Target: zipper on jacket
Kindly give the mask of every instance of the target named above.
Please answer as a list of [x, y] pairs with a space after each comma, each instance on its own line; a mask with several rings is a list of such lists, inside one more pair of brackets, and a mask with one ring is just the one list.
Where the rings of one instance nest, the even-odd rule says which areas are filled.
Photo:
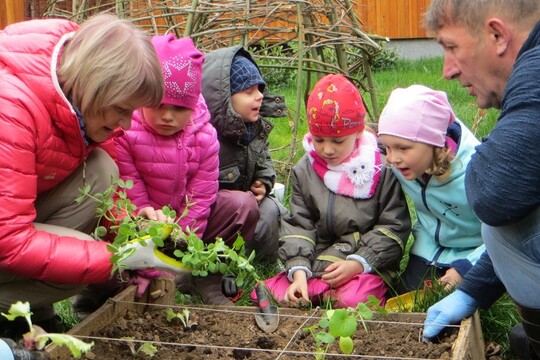
[[335, 195], [333, 192], [329, 191], [327, 210], [326, 222], [327, 224], [328, 233], [331, 238], [331, 243], [335, 242], [335, 235], [333, 227], [333, 217], [335, 209]]
[[86, 162], [87, 158], [86, 156], [83, 160], [83, 169], [82, 174], [83, 180], [82, 178], [83, 182], [83, 188], [86, 187], [87, 183], [86, 182]]
[[[436, 217], [437, 224], [434, 235], [433, 235], [435, 243], [436, 243], [440, 248], [433, 259], [432, 258], [431, 265], [437, 266], [436, 265], [436, 263], [441, 254], [444, 249], [440, 244], [440, 235], [441, 221], [437, 218]], [[418, 180], [416, 180], [420, 185], [422, 192], [421, 190], [422, 201], [427, 210], [431, 213], [432, 213], [427, 202], [426, 192], [427, 190], [427, 184], [422, 182]]]

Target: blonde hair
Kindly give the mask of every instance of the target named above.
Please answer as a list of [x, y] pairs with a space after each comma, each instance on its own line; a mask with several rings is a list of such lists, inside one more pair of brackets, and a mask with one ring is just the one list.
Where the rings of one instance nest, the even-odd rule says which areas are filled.
[[428, 9], [424, 17], [424, 25], [429, 32], [436, 33], [444, 24], [464, 24], [468, 29], [472, 35], [477, 34], [483, 23], [490, 16], [494, 16], [503, 17], [514, 24], [532, 27], [538, 20], [540, 16], [540, 1], [536, 0], [514, 0], [510, 1], [506, 0], [432, 0]]
[[433, 146], [433, 157], [431, 166], [424, 172], [433, 176], [438, 180], [442, 182], [448, 178], [451, 172], [451, 164], [454, 159], [454, 155], [452, 151], [447, 147], [439, 147]]
[[101, 115], [108, 108], [119, 105], [126, 104], [136, 107], [158, 107], [163, 97], [164, 83], [160, 63], [148, 36], [131, 22], [112, 15], [97, 15], [84, 22], [63, 50], [58, 69], [58, 78], [64, 93], [69, 96], [85, 118]]

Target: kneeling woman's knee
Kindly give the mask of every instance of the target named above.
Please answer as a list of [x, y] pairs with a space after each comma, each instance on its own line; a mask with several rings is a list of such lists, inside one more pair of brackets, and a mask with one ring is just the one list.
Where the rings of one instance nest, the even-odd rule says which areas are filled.
[[86, 161], [86, 174], [87, 182], [91, 184], [96, 193], [105, 192], [112, 184], [113, 179], [117, 179], [119, 175], [119, 171], [115, 162], [107, 152], [100, 148], [95, 148]]

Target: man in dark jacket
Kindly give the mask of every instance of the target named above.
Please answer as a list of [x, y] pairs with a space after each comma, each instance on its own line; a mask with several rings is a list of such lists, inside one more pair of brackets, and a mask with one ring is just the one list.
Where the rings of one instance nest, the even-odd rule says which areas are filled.
[[467, 168], [466, 181], [467, 197], [473, 209], [482, 222], [482, 233], [487, 252], [466, 276], [456, 291], [428, 309], [424, 338], [433, 338], [444, 327], [436, 325], [455, 323], [472, 314], [478, 306], [489, 307], [506, 289], [515, 302], [522, 317], [522, 324], [514, 329], [510, 347], [518, 349], [517, 341], [522, 341], [524, 351], [519, 355], [523, 358], [537, 359], [540, 354], [540, 266], [540, 163], [538, 159], [540, 99], [540, 11], [540, 3], [536, 0], [517, 0], [510, 2], [503, 0], [434, 0], [426, 13], [426, 27], [433, 32], [445, 51], [443, 75], [448, 79], [458, 79], [463, 86], [468, 88], [469, 94], [476, 97], [479, 108], [501, 108], [498, 121], [490, 134], [477, 149]]

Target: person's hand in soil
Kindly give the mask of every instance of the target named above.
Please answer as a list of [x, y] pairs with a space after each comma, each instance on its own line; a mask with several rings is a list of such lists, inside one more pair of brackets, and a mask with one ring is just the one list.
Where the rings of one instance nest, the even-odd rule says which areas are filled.
[[477, 306], [476, 300], [467, 294], [460, 290], [456, 290], [429, 308], [424, 323], [423, 337], [424, 341], [432, 341], [447, 325], [456, 324], [465, 318], [473, 315], [476, 310]]
[[357, 261], [353, 260], [341, 260], [333, 263], [326, 267], [325, 270], [326, 273], [321, 278], [325, 283], [329, 284], [332, 288], [336, 288], [341, 286], [345, 284], [351, 280], [354, 275], [358, 274], [363, 273], [364, 269], [363, 265]]
[[157, 210], [150, 206], [142, 208], [137, 215], [145, 218], [151, 220], [166, 223], [170, 223], [174, 222], [175, 219], [169, 217], [165, 215], [161, 209]]
[[262, 182], [258, 180], [254, 181], [250, 188], [250, 191], [254, 194], [257, 201], [259, 203], [262, 201], [266, 194], [266, 188]]
[[445, 290], [451, 290], [452, 288], [457, 286], [462, 279], [462, 276], [458, 273], [456, 269], [453, 268], [449, 268], [445, 273], [439, 280], [441, 283], [445, 285]]
[[306, 272], [302, 270], [296, 270], [293, 275], [293, 281], [286, 291], [283, 301], [290, 303], [293, 305], [297, 304], [300, 300], [309, 301], [308, 293], [307, 278]]

